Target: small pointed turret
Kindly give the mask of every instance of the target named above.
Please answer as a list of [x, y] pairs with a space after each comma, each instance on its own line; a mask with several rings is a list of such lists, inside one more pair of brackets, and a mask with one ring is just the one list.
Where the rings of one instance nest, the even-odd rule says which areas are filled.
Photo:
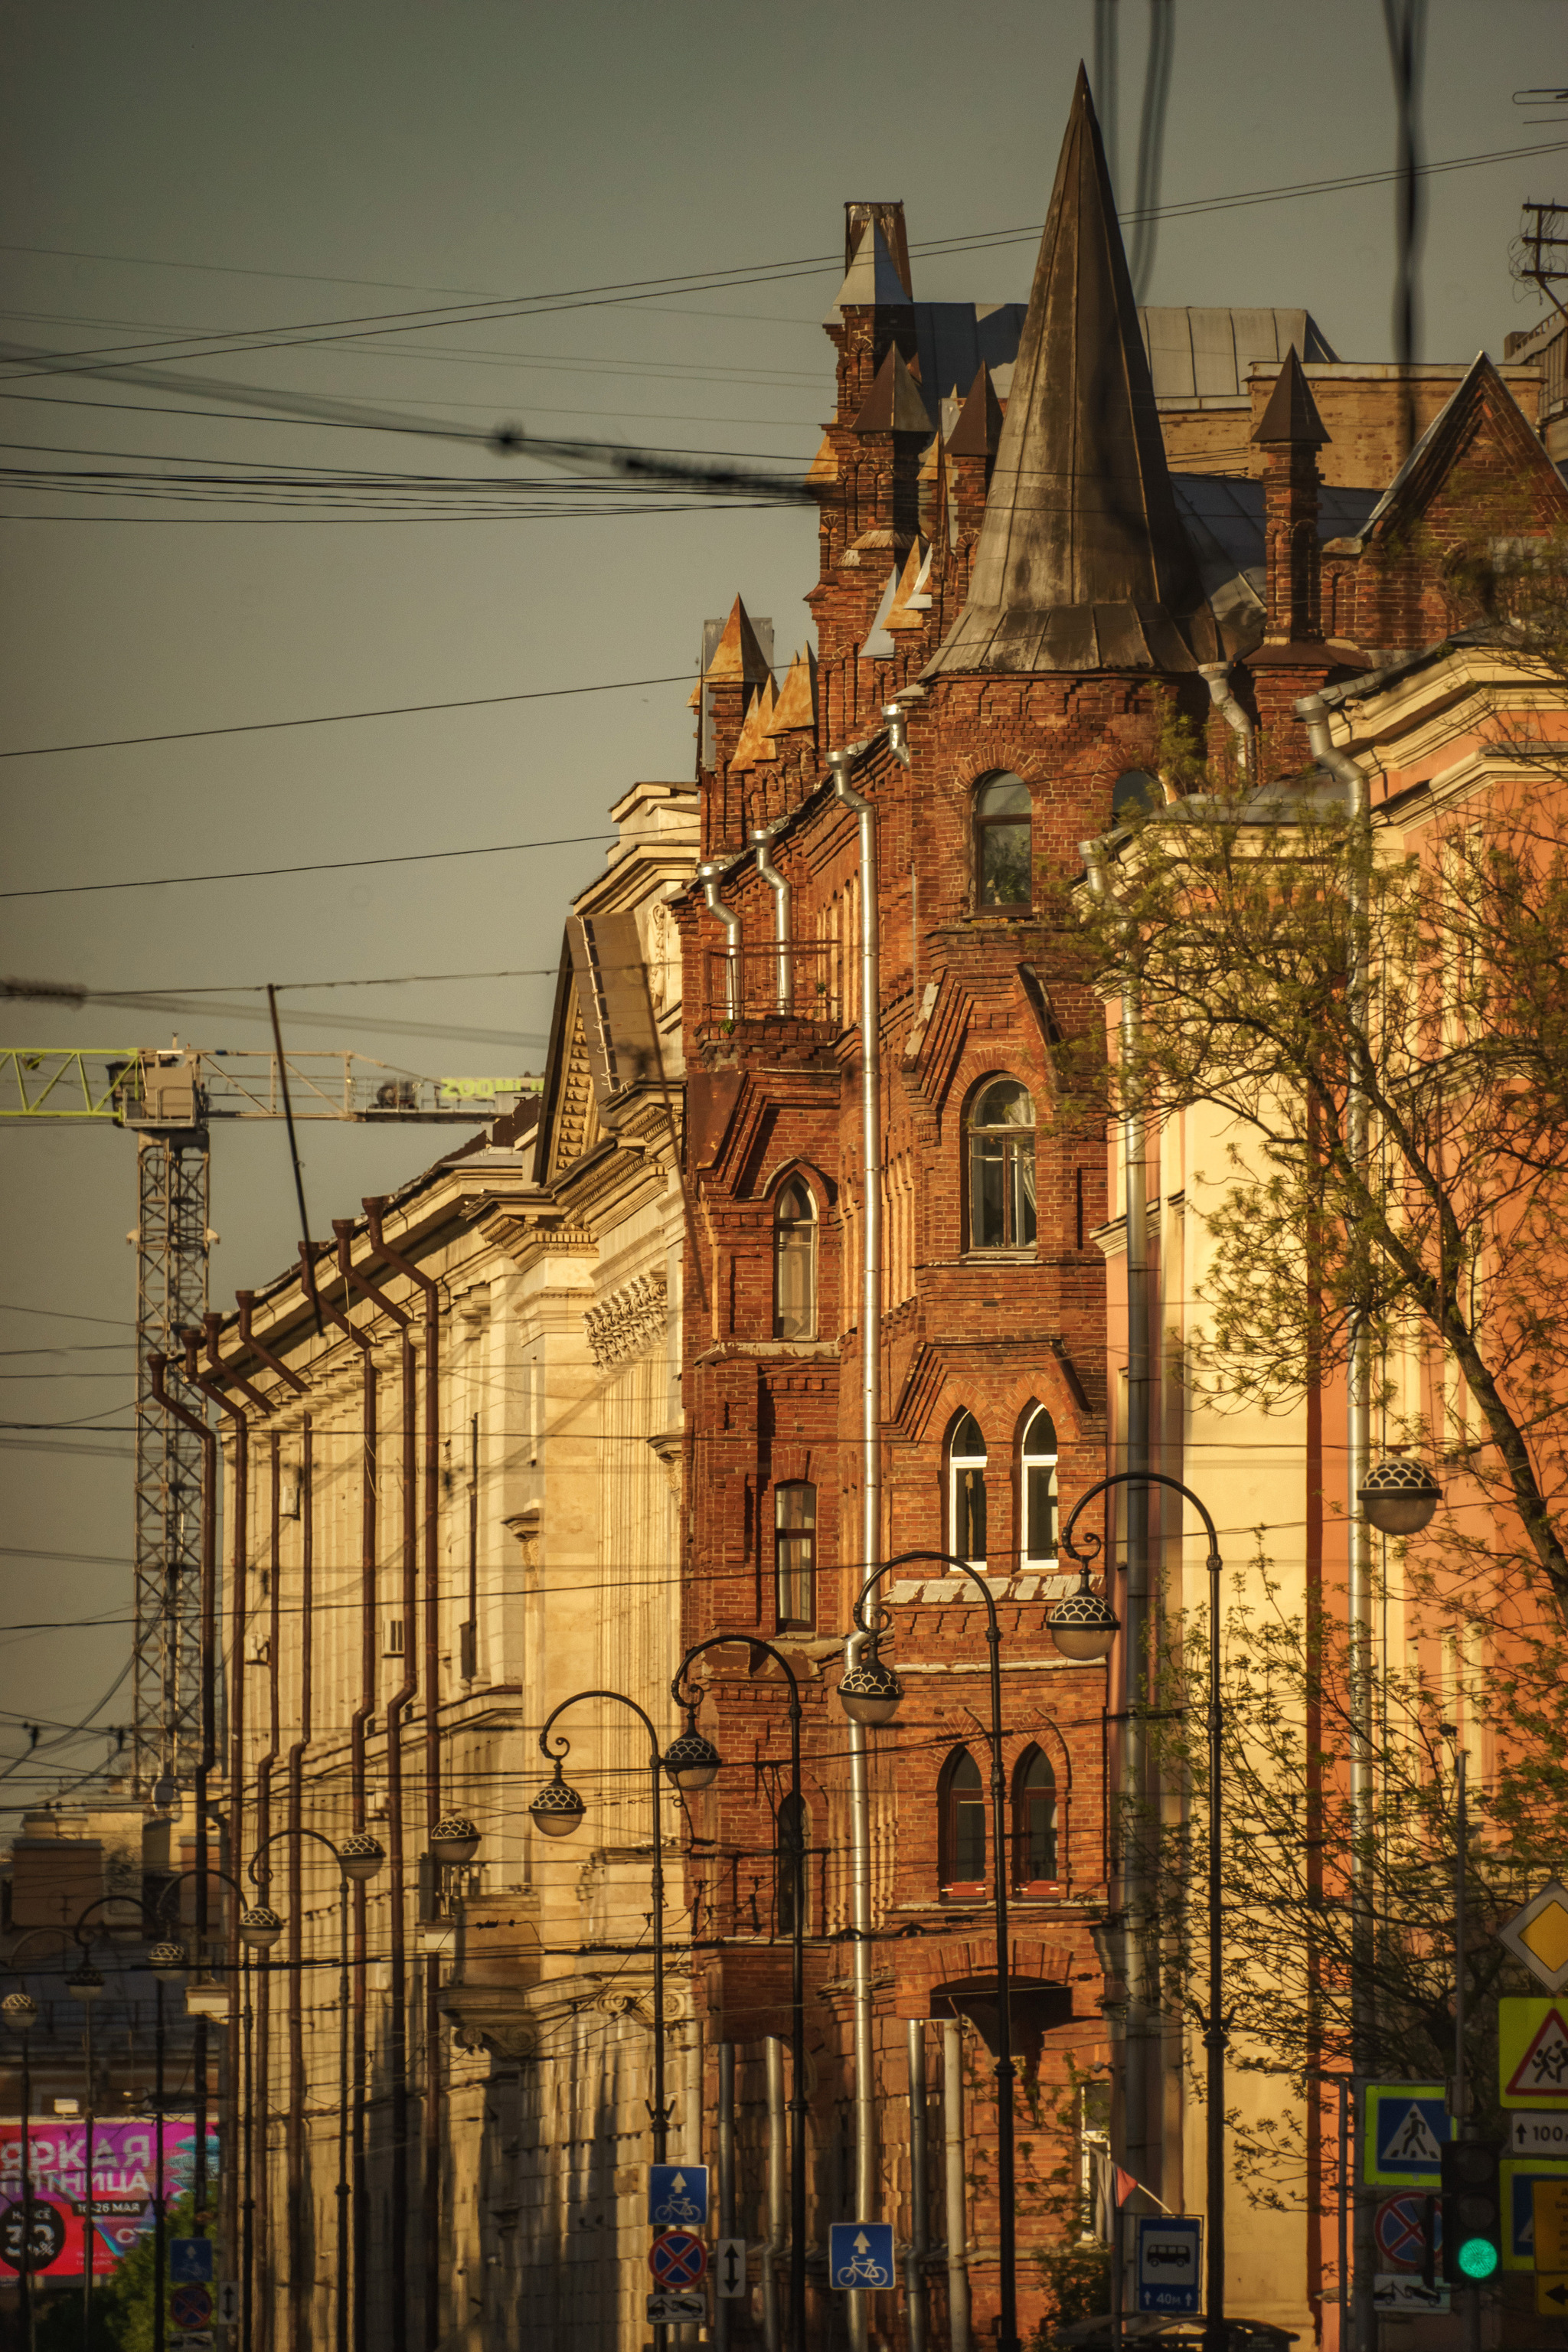
[[998, 450], [1003, 425], [1003, 412], [995, 394], [988, 367], [982, 362], [946, 446], [952, 455], [986, 458], [994, 457]]
[[1021, 674], [1120, 669], [1188, 672], [1220, 656], [1218, 634], [1174, 500], [1136, 307], [1087, 78], [1080, 66], [963, 610], [926, 674], [985, 671]]
[[730, 762], [732, 769], [748, 768], [778, 756], [769, 730], [777, 702], [771, 676], [751, 703]]
[[737, 597], [704, 677], [704, 683], [710, 686], [740, 682], [759, 684], [772, 675], [741, 597]]
[[886, 354], [869, 394], [854, 421], [853, 431], [862, 435], [879, 431], [908, 432], [928, 436], [933, 428], [919, 383], [895, 345]]
[[1331, 438], [1323, 425], [1293, 343], [1289, 348], [1261, 420], [1250, 437], [1258, 446], [1325, 446]]
[[768, 732], [775, 739], [795, 730], [816, 730], [816, 661], [809, 646], [795, 656], [769, 722]]

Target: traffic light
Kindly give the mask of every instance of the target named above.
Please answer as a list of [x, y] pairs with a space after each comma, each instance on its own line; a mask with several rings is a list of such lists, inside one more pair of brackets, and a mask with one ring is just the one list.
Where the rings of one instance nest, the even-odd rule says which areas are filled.
[[1494, 2143], [1458, 2139], [1441, 2147], [1443, 2277], [1450, 2284], [1475, 2285], [1493, 2276], [1501, 2265], [1502, 2207], [1500, 2176], [1500, 2147]]

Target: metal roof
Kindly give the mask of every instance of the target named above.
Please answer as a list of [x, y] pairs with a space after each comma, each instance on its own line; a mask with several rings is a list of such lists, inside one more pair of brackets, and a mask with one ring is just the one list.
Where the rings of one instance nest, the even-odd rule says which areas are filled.
[[1138, 312], [1156, 399], [1175, 401], [1247, 395], [1247, 368], [1255, 362], [1279, 362], [1293, 345], [1303, 362], [1334, 362], [1338, 357], [1306, 309], [1172, 308], [1146, 306]]

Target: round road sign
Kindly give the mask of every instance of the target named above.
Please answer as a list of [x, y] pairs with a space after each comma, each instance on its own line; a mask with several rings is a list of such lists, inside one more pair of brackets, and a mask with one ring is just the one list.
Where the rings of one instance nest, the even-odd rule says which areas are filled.
[[694, 2287], [703, 2277], [709, 2257], [705, 2242], [689, 2232], [679, 2230], [667, 2232], [654, 2241], [649, 2256], [650, 2268], [657, 2281], [668, 2289]]
[[[1422, 2268], [1425, 2258], [1425, 2199], [1414, 2193], [1387, 2198], [1378, 2206], [1374, 2226], [1376, 2242], [1381, 2254], [1391, 2267]], [[1436, 2250], [1440, 2251], [1442, 2240], [1440, 2199], [1434, 2199]]]
[[211, 2288], [202, 2283], [184, 2283], [174, 2287], [170, 2297], [170, 2316], [175, 2326], [184, 2329], [199, 2330], [210, 2326], [213, 2312], [213, 2299]]

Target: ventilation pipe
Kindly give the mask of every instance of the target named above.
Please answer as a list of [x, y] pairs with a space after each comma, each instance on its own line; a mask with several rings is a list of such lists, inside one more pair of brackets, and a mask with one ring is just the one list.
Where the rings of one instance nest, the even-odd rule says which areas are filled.
[[942, 2097], [944, 2133], [944, 2194], [949, 2321], [951, 2352], [971, 2352], [970, 2302], [967, 2253], [967, 2229], [963, 2098], [961, 2025], [956, 2019], [942, 2021], [943, 2078]]
[[1227, 663], [1199, 665], [1199, 674], [1206, 683], [1212, 706], [1218, 710], [1237, 738], [1237, 749], [1244, 777], [1250, 783], [1255, 782], [1255, 732], [1252, 720], [1232, 692], [1229, 681], [1231, 666]]
[[707, 908], [725, 926], [727, 935], [726, 960], [726, 1014], [731, 1022], [738, 1017], [738, 964], [740, 947], [741, 918], [735, 910], [725, 906], [719, 898], [719, 887], [724, 872], [723, 866], [716, 862], [698, 866], [697, 877], [702, 884]]
[[[857, 818], [860, 867], [859, 1010], [862, 1146], [862, 1292], [860, 1307], [862, 1509], [859, 1578], [862, 1583], [879, 1559], [881, 1536], [880, 1421], [880, 1344], [882, 1180], [879, 1070], [880, 992], [877, 836], [874, 806], [852, 787], [849, 776], [866, 747], [859, 744], [827, 753], [837, 797]], [[848, 1723], [849, 1756], [851, 1916], [856, 2210], [858, 2218], [874, 2218], [878, 2205], [872, 1975], [872, 1926], [868, 1739], [865, 1726]], [[866, 2296], [853, 2292], [847, 2298], [851, 2341], [856, 2352], [865, 2352], [868, 2324]], [[868, 1637], [856, 1632], [846, 1643], [846, 1671], [853, 1672]]]
[[771, 843], [777, 825], [752, 830], [752, 836], [758, 873], [773, 893], [774, 903], [774, 927], [777, 961], [775, 1009], [783, 1015], [792, 1012], [794, 992], [791, 944], [791, 887], [786, 877], [777, 870], [771, 858]]
[[[1125, 1533], [1125, 1599], [1121, 1650], [1119, 1813], [1113, 1844], [1116, 1898], [1110, 1948], [1113, 1965], [1119, 1961], [1127, 1994], [1121, 2036], [1121, 2145], [1124, 2168], [1147, 2187], [1157, 2189], [1160, 2149], [1151, 2137], [1150, 1965], [1148, 1952], [1151, 1863], [1145, 1719], [1147, 1630], [1150, 1609], [1149, 1487], [1121, 1488]], [[1126, 1222], [1127, 1315], [1127, 1402], [1124, 1469], [1134, 1473], [1151, 1468], [1151, 1274], [1147, 1255], [1147, 1136], [1140, 1088], [1127, 1086], [1121, 1123]], [[1141, 993], [1135, 960], [1129, 954], [1121, 972], [1121, 1042], [1123, 1070], [1134, 1070], [1142, 1041]], [[1102, 903], [1110, 898], [1102, 839], [1079, 844], [1092, 895]]]
[[[1363, 2069], [1369, 2063], [1373, 2023], [1371, 1975], [1373, 1888], [1372, 1811], [1373, 1802], [1372, 1641], [1373, 1633], [1370, 1529], [1360, 1497], [1371, 1465], [1371, 1337], [1364, 1310], [1355, 1319], [1347, 1372], [1347, 1461], [1348, 1619], [1352, 1648], [1350, 1766], [1352, 1956], [1352, 2065]], [[1349, 1020], [1352, 1036], [1367, 1034], [1370, 950], [1366, 866], [1370, 852], [1370, 797], [1365, 772], [1331, 741], [1328, 709], [1320, 693], [1300, 698], [1294, 706], [1317, 765], [1346, 790], [1351, 822]], [[1362, 2346], [1375, 2342], [1376, 2323], [1373, 2302], [1375, 2259], [1371, 2208], [1361, 2199], [1354, 2205], [1355, 2339]], [[1365, 1091], [1352, 1059], [1347, 1080], [1346, 1141], [1352, 1170], [1365, 1173], [1369, 1150], [1369, 1116]]]
[[762, 2255], [763, 2318], [764, 2352], [781, 2352], [782, 2336], [778, 2267], [788, 2243], [788, 2191], [784, 2057], [784, 2042], [772, 2035], [764, 2042], [767, 2125], [767, 2184], [768, 2233]]
[[[403, 1275], [422, 1295], [425, 1309], [425, 1425], [423, 1464], [423, 1542], [426, 1580], [423, 1623], [424, 1736], [426, 1839], [441, 1817], [438, 1699], [439, 1619], [439, 1547], [438, 1533], [440, 1410], [439, 1377], [440, 1300], [438, 1284], [385, 1241], [382, 1224], [388, 1202], [382, 1196], [363, 1199], [372, 1249], [378, 1260]], [[423, 2247], [423, 2338], [426, 2352], [435, 2352], [439, 2340], [440, 2231], [440, 2115], [442, 2083], [438, 2056], [441, 2042], [438, 1955], [431, 1954], [426, 1966], [425, 2011], [426, 2084], [422, 2120], [421, 2233]], [[411, 1621], [405, 1627], [405, 1644], [413, 1632]]]

